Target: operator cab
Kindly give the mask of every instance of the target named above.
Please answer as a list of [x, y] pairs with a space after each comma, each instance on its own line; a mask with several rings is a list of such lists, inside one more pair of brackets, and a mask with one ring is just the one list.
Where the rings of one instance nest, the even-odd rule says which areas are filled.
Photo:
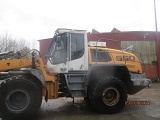
[[88, 70], [88, 53], [87, 34], [85, 30], [81, 30], [63, 29], [57, 29], [54, 36], [48, 51], [47, 58], [48, 58], [47, 67], [48, 71], [51, 73], [67, 73], [71, 71], [83, 71]]

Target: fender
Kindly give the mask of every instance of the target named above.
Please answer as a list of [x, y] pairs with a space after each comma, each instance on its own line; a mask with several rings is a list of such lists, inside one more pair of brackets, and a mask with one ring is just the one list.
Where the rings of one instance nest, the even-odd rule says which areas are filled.
[[[91, 66], [87, 74], [86, 81], [87, 79], [86, 84], [86, 88], [87, 86], [89, 87], [94, 85], [92, 84], [96, 84], [98, 80], [99, 79], [103, 77], [115, 77], [122, 81], [126, 87], [127, 89], [127, 91], [128, 95], [131, 91], [133, 87], [133, 83], [130, 78], [130, 74], [128, 69], [125, 65], [119, 64], [109, 64], [103, 65], [105, 64], [101, 65], [100, 64], [98, 65], [99, 64]], [[86, 89], [87, 91], [87, 88]]]
[[28, 74], [32, 75], [37, 78], [42, 85], [44, 89], [46, 87], [46, 83], [43, 77], [42, 76], [41, 72], [39, 70], [35, 69], [25, 69], [23, 70], [15, 71], [1, 72], [1, 74], [6, 75], [28, 75]]

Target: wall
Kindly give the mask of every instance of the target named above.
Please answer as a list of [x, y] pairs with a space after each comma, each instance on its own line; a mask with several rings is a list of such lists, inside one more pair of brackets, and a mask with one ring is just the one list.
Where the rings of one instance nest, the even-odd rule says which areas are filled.
[[154, 80], [158, 78], [157, 64], [154, 64], [150, 65], [144, 65], [146, 66], [142, 65], [143, 71], [146, 75], [146, 77], [152, 80]]
[[40, 54], [44, 62], [45, 65], [47, 61], [45, 58], [45, 54], [46, 55], [49, 47], [52, 40], [52, 38], [48, 38], [48, 39], [37, 40], [39, 41], [40, 49]]

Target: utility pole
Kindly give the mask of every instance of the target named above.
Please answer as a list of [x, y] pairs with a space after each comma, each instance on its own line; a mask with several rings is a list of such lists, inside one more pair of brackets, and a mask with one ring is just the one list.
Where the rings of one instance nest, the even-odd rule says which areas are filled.
[[160, 46], [159, 42], [160, 43], [158, 36], [158, 33], [157, 20], [156, 5], [156, 0], [154, 0], [154, 7], [155, 21], [155, 28], [156, 32], [155, 36], [156, 46], [157, 56], [158, 68], [157, 66], [158, 74], [159, 79], [160, 77], [160, 51], [159, 53], [160, 49], [159, 50]]
[[156, 6], [156, 1], [154, 0], [154, 7], [155, 19], [155, 24], [156, 34], [158, 31], [157, 23], [157, 19]]

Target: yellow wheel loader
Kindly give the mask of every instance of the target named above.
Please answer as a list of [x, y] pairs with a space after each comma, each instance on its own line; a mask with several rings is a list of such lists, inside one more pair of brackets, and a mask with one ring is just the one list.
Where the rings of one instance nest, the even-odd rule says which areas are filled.
[[142, 71], [140, 60], [133, 54], [120, 50], [110, 49], [105, 47], [104, 43], [99, 41], [88, 44], [87, 36], [87, 32], [85, 30], [57, 29], [54, 36], [47, 53], [46, 57], [48, 61], [45, 66], [40, 56], [37, 57], [38, 50], [34, 50], [30, 51], [32, 57], [28, 58], [21, 56], [20, 52], [15, 53], [11, 52], [0, 53], [0, 112], [2, 117], [10, 117], [17, 118], [32, 116], [38, 111], [44, 97], [47, 103], [47, 99], [56, 99], [60, 97], [69, 97], [73, 98], [79, 97], [83, 97], [88, 100], [95, 110], [100, 113], [116, 113], [120, 111], [124, 106], [127, 99], [127, 94], [134, 94], [141, 90], [150, 84], [150, 80], [146, 78]]

